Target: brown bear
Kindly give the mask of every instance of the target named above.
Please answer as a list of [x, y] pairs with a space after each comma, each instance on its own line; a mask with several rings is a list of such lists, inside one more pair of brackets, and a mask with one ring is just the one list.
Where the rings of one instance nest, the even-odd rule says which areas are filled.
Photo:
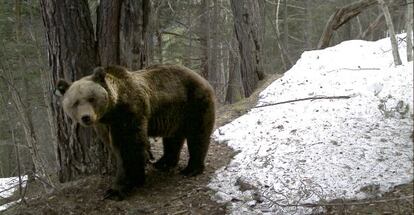
[[145, 179], [145, 165], [147, 161], [147, 151], [149, 143], [149, 137], [163, 137], [163, 155], [154, 165], [157, 169], [166, 170], [177, 166], [181, 149], [186, 139], [189, 152], [189, 159], [187, 167], [180, 172], [188, 176], [192, 176], [202, 173], [204, 169], [204, 164], [215, 119], [215, 98], [213, 89], [206, 80], [196, 73], [185, 67], [173, 65], [155, 65], [139, 71], [132, 72], [120, 66], [97, 67], [92, 74], [72, 83], [62, 80], [58, 81], [56, 93], [62, 96], [62, 105], [65, 113], [74, 121], [84, 126], [97, 126], [104, 125], [108, 127], [110, 144], [115, 156], [117, 164], [116, 178], [111, 188], [105, 193], [105, 198], [121, 200], [131, 188], [143, 184]]

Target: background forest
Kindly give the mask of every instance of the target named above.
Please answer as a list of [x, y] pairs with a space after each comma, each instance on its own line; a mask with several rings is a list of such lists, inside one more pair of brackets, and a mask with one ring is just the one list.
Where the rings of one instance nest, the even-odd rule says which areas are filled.
[[[114, 14], [115, 3], [111, 1], [77, 0], [62, 6], [68, 8], [77, 4], [87, 6], [80, 9], [71, 8], [75, 11], [87, 11], [90, 15], [85, 26], [93, 28], [92, 39], [100, 38], [88, 45], [99, 52], [90, 54], [98, 59], [94, 62], [86, 56], [85, 60], [90, 60], [89, 65], [121, 64], [132, 69], [139, 69], [145, 66], [158, 63], [182, 64], [196, 71], [206, 78], [214, 87], [220, 105], [236, 102], [251, 95], [260, 82], [274, 74], [282, 74], [292, 66], [304, 51], [316, 49], [323, 47], [319, 42], [328, 20], [338, 9], [359, 1], [351, 0], [260, 0], [256, 1], [242, 0], [187, 0], [167, 1], [163, 0], [127, 1], [119, 10], [122, 14]], [[53, 1], [25, 0], [0, 0], [0, 173], [0, 177], [5, 177], [28, 174], [34, 176], [33, 171], [45, 176], [59, 172], [60, 181], [72, 180], [80, 175], [106, 171], [96, 165], [89, 172], [90, 166], [79, 163], [65, 164], [73, 155], [63, 153], [69, 150], [56, 143], [63, 139], [72, 139], [65, 136], [71, 128], [62, 133], [57, 134], [56, 130], [63, 129], [56, 122], [56, 101], [52, 94], [54, 81], [60, 76], [75, 79], [91, 71], [82, 71], [75, 74], [64, 74], [60, 71], [65, 68], [55, 57], [53, 50], [57, 47], [67, 49], [69, 54], [81, 45], [69, 39], [61, 44], [56, 42], [57, 34], [48, 28], [48, 24], [58, 21], [59, 14], [64, 21], [65, 12], [49, 10]], [[329, 44], [333, 45], [351, 39], [376, 40], [388, 35], [382, 10], [375, 1], [360, 1], [368, 4], [363, 11], [336, 30]], [[396, 33], [405, 32], [406, 1], [387, 1]], [[85, 32], [67, 31], [67, 38], [83, 38]], [[117, 42], [119, 46], [114, 49], [111, 30], [120, 35]], [[111, 17], [117, 15], [120, 19], [120, 24], [114, 27]], [[81, 169], [65, 170], [69, 164]], [[141, 4], [142, 7], [134, 15], [134, 7]], [[251, 29], [250, 34], [243, 34], [245, 28]], [[242, 21], [249, 17], [248, 26]], [[104, 147], [94, 151], [106, 151]], [[86, 149], [75, 149], [81, 151]]]

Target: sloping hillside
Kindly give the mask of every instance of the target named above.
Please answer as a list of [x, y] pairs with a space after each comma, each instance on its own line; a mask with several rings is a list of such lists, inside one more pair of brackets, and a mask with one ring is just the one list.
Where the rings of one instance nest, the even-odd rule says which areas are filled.
[[[321, 208], [304, 206], [339, 199], [359, 199], [377, 197], [399, 184], [408, 183], [413, 180], [413, 146], [412, 142], [413, 122], [413, 62], [406, 62], [401, 66], [394, 66], [392, 56], [389, 37], [375, 42], [359, 41], [348, 41], [327, 49], [305, 52], [297, 63], [281, 78], [274, 82], [261, 93], [256, 107], [241, 117], [215, 131], [214, 136], [218, 142], [228, 145], [239, 152], [229, 165], [219, 170], [209, 186], [216, 191], [215, 199], [219, 202], [229, 204], [229, 212], [233, 214], [257, 213], [298, 214], [316, 212]], [[399, 35], [401, 57], [405, 59], [405, 48], [404, 35]]]

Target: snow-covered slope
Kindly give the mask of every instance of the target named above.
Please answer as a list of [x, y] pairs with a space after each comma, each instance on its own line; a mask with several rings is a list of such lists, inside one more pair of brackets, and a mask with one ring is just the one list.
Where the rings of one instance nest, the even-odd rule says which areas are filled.
[[[400, 39], [400, 52], [403, 62], [403, 66], [394, 66], [389, 38], [374, 42], [360, 41], [348, 41], [327, 49], [305, 52], [295, 66], [261, 93], [258, 106], [291, 100], [315, 97], [339, 97], [331, 99], [307, 100], [256, 108], [230, 123], [216, 130], [213, 137], [220, 143], [226, 143], [239, 152], [228, 166], [217, 171], [209, 186], [217, 192], [213, 198], [220, 202], [228, 202], [230, 214], [305, 214], [312, 211], [308, 208], [286, 206], [343, 198], [364, 198], [383, 193], [396, 185], [413, 181], [413, 145], [412, 141], [413, 123], [413, 63], [405, 61], [406, 57], [405, 42]], [[345, 98], [339, 96], [350, 96]]]

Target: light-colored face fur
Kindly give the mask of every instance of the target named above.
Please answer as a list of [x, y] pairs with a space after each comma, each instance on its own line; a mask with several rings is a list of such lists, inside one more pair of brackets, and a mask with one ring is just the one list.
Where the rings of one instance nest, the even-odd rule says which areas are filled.
[[71, 119], [79, 123], [83, 126], [90, 126], [96, 123], [103, 115], [107, 109], [109, 102], [108, 94], [106, 90], [99, 84], [93, 81], [88, 77], [86, 77], [72, 83], [65, 93], [64, 93], [62, 102], [64, 111]]

